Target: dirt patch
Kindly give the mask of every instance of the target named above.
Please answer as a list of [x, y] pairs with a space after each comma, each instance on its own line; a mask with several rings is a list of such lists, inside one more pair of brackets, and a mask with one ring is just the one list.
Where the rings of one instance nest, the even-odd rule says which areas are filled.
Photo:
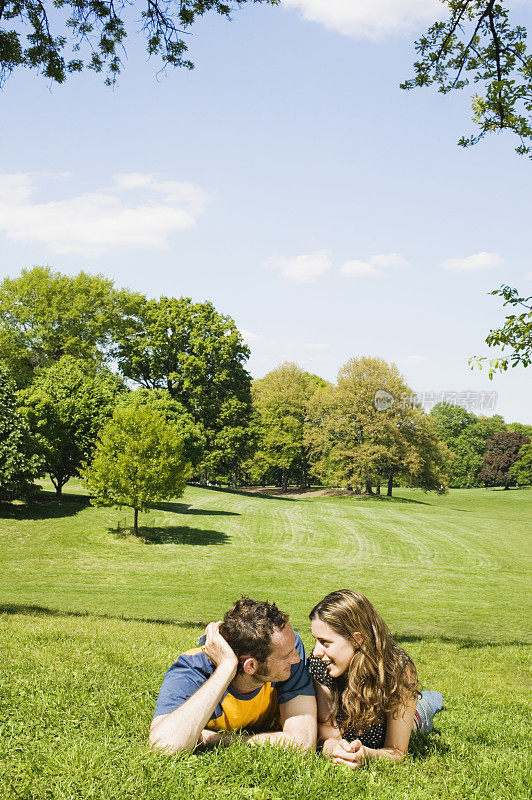
[[281, 487], [239, 487], [239, 491], [255, 495], [262, 495], [295, 498], [301, 498], [327, 496], [343, 496], [348, 497], [355, 496], [353, 491], [345, 489], [333, 489], [329, 488], [317, 489], [300, 489], [289, 487], [289, 491], [284, 494]]

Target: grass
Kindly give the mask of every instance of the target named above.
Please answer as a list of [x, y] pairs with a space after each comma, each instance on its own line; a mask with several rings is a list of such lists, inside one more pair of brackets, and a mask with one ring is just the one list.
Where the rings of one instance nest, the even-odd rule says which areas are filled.
[[[69, 484], [62, 505], [48, 493], [36, 507], [0, 506], [0, 610], [2, 671], [0, 681], [0, 797], [15, 800], [100, 798], [157, 800], [213, 796], [235, 800], [346, 800], [357, 798], [495, 798], [521, 800], [529, 796], [531, 764], [527, 749], [532, 713], [530, 670], [532, 634], [530, 625], [531, 491], [466, 490], [439, 497], [402, 489], [391, 502], [322, 497], [293, 500], [189, 488], [180, 502], [162, 504], [146, 517], [145, 541], [116, 533], [119, 518], [123, 527], [125, 512], [90, 508], [78, 485]], [[218, 618], [228, 604], [242, 592], [273, 599], [289, 611], [307, 646], [310, 642], [307, 612], [328, 590], [344, 585], [367, 592], [415, 661], [425, 686], [443, 691], [447, 706], [437, 719], [438, 733], [413, 740], [407, 760], [399, 765], [375, 763], [355, 774], [346, 774], [321, 758], [265, 748], [259, 752], [236, 741], [228, 750], [169, 758], [146, 749], [146, 734], [163, 673], [179, 652], [194, 644], [205, 622]]]

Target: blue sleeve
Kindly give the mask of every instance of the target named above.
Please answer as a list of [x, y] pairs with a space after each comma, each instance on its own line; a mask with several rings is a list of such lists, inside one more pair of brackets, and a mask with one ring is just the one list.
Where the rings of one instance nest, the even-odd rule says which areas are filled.
[[201, 652], [181, 654], [165, 674], [156, 705], [154, 717], [170, 713], [179, 707], [201, 687], [213, 672], [213, 666], [207, 657]]
[[314, 696], [315, 692], [312, 679], [307, 668], [307, 658], [303, 644], [298, 634], [296, 632], [296, 649], [300, 657], [300, 661], [296, 664], [292, 666], [290, 676], [287, 680], [275, 684], [278, 694], [278, 701], [280, 704], [285, 703], [300, 695], [307, 695]]

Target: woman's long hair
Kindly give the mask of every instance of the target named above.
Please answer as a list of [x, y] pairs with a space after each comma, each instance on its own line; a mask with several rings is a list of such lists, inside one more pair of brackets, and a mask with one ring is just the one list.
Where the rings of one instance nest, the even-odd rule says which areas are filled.
[[[417, 699], [419, 688], [415, 667], [409, 655], [396, 645], [385, 623], [367, 598], [363, 595], [347, 588], [330, 593], [312, 609], [309, 616], [311, 620], [317, 619], [327, 624], [338, 634], [352, 643], [355, 651], [345, 676], [347, 685], [343, 691], [336, 685], [333, 689], [333, 706], [330, 717], [341, 724], [342, 729], [353, 728], [359, 731], [379, 721], [389, 712], [398, 713], [409, 701]], [[362, 644], [358, 644], [354, 637], [355, 632], [363, 636]]]

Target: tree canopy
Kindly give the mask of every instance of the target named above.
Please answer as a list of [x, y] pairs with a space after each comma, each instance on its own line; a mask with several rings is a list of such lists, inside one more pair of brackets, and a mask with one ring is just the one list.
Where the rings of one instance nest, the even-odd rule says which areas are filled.
[[64, 355], [58, 362], [54, 362], [47, 369], [40, 371], [32, 385], [21, 393], [22, 406], [33, 438], [35, 451], [41, 458], [44, 472], [48, 473], [59, 497], [66, 482], [78, 473], [83, 463], [90, 459], [99, 432], [105, 422], [111, 415], [119, 393], [124, 388], [119, 379], [107, 371], [93, 372], [91, 365]]
[[131, 314], [135, 313], [140, 296], [126, 290], [116, 290], [112, 281], [101, 275], [91, 275], [82, 271], [74, 276], [64, 275], [48, 267], [39, 266], [23, 270], [18, 278], [5, 278], [0, 285], [0, 361], [4, 363], [19, 387], [27, 386], [38, 370], [67, 355], [99, 366], [109, 358], [109, 351], [119, 331]]
[[228, 3], [217, 0], [145, 0], [136, 4], [125, 0], [54, 0], [48, 3], [43, 0], [3, 0], [0, 4], [0, 21], [6, 26], [0, 29], [0, 86], [15, 68], [24, 67], [36, 70], [57, 83], [63, 83], [69, 73], [79, 72], [86, 68], [106, 74], [105, 82], [109, 85], [114, 84], [121, 70], [126, 40], [130, 33], [139, 32], [145, 37], [148, 56], [158, 56], [162, 65], [192, 69], [194, 65], [186, 56], [187, 48], [185, 37], [198, 18], [211, 11], [229, 19], [232, 10], [250, 2], [263, 2], [276, 6], [281, 0], [232, 0]]
[[489, 133], [507, 130], [515, 133], [520, 141], [515, 151], [520, 154], [532, 154], [532, 54], [526, 51], [527, 31], [522, 25], [511, 27], [507, 4], [493, 0], [443, 0], [449, 11], [448, 18], [434, 23], [415, 45], [419, 58], [414, 65], [414, 76], [400, 85], [404, 89], [436, 84], [441, 94], [462, 89], [472, 83], [477, 87], [472, 99], [473, 121], [476, 125], [476, 132], [460, 139], [458, 144], [467, 147], [475, 144]]
[[171, 397], [181, 405], [201, 427], [205, 443], [205, 456], [202, 463], [203, 472], [212, 475], [216, 472], [233, 472], [247, 453], [248, 435], [248, 424], [251, 412], [251, 377], [244, 367], [250, 354], [232, 318], [218, 313], [210, 302], [193, 303], [190, 298], [172, 298], [162, 297], [157, 300], [144, 300], [132, 325], [119, 339], [115, 352], [120, 369], [125, 377], [149, 389], [167, 389]]
[[508, 490], [512, 475], [510, 471], [520, 457], [520, 451], [523, 446], [530, 444], [530, 438], [517, 431], [506, 431], [495, 434], [488, 444], [483, 459], [483, 465], [479, 476], [486, 486], [504, 485], [504, 489]]
[[6, 369], [0, 365], [0, 501], [16, 499], [28, 495], [31, 491], [33, 478], [39, 474], [41, 465], [39, 458], [35, 455], [26, 422], [17, 407], [15, 384], [9, 377]]

